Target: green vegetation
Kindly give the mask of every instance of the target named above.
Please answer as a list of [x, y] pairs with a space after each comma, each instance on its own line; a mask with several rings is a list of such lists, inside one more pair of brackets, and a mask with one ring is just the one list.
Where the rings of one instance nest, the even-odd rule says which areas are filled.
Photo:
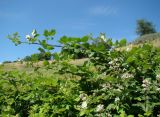
[[38, 61], [47, 60], [51, 60], [51, 54], [49, 51], [48, 53], [46, 52], [41, 53], [43, 52], [39, 53], [33, 54], [32, 55], [24, 57], [23, 61]]
[[[124, 39], [114, 42], [110, 39], [106, 39], [105, 35], [101, 34], [97, 39], [90, 36], [85, 36], [80, 38], [62, 37], [59, 41], [61, 45], [52, 45], [47, 43], [47, 40], [51, 40], [55, 34], [55, 30], [45, 30], [43, 40], [39, 39], [39, 34], [34, 30], [31, 35], [27, 35], [28, 42], [21, 42], [21, 41], [17, 33], [8, 37], [17, 45], [24, 43], [33, 44], [37, 44], [41, 46], [38, 50], [49, 53], [56, 47], [62, 47], [63, 52], [51, 54], [55, 60], [51, 62], [45, 61], [42, 67], [33, 66], [40, 63], [37, 61], [33, 61], [29, 62], [30, 68], [31, 68], [30, 72], [25, 71], [17, 71], [13, 70], [9, 71], [4, 71], [1, 67], [0, 74], [0, 116], [4, 117], [8, 116], [33, 117], [100, 117], [110, 117], [114, 116], [127, 117], [154, 117], [159, 115], [160, 105], [159, 98], [160, 100], [160, 49], [149, 44], [145, 44], [132, 48], [129, 50], [123, 50], [119, 51], [116, 49], [126, 45], [126, 40]], [[88, 57], [85, 61], [80, 64], [76, 64], [72, 61], [78, 53], [82, 53]]]
[[150, 22], [146, 20], [142, 19], [138, 20], [137, 21], [137, 26], [136, 33], [141, 36], [142, 36], [146, 34], [156, 33], [156, 30], [153, 24]]

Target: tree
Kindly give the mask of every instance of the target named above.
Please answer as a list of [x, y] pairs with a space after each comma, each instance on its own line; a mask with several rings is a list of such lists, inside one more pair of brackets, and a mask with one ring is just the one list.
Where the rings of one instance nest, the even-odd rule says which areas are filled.
[[141, 36], [146, 34], [155, 33], [156, 33], [156, 30], [154, 25], [153, 24], [153, 23], [143, 19], [139, 19], [141, 20], [137, 20], [137, 26], [136, 33]]
[[36, 53], [29, 56], [27, 56], [22, 60], [27, 61], [38, 61], [47, 60], [51, 60], [52, 54], [50, 52], [46, 52], [44, 53]]

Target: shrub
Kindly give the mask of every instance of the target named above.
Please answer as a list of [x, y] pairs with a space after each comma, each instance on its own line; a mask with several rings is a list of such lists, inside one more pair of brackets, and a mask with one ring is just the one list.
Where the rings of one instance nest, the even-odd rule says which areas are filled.
[[[148, 44], [145, 44], [138, 47], [134, 47], [128, 51], [123, 50], [119, 52], [116, 48], [125, 44], [126, 40], [116, 41], [114, 44], [110, 39], [105, 41], [105, 44], [101, 43], [95, 46], [91, 43], [95, 40], [89, 39], [83, 43], [82, 38], [77, 42], [70, 42], [70, 39], [66, 44], [62, 39], [63, 47], [74, 49], [73, 47], [77, 46], [82, 48], [84, 53], [88, 55], [88, 60], [82, 65], [78, 65], [70, 64], [69, 61], [72, 56], [63, 53], [55, 54], [55, 62], [51, 64], [47, 64], [43, 69], [37, 69], [32, 73], [25, 73], [12, 71], [10, 72], [0, 72], [0, 114], [3, 116], [11, 115], [16, 116], [48, 116], [77, 117], [82, 116], [97, 117], [101, 116], [103, 117], [118, 116], [122, 117], [131, 116], [137, 116], [141, 117], [158, 116], [160, 108], [159, 97], [160, 99], [160, 76], [159, 72], [160, 58], [160, 49]], [[71, 46], [68, 45], [71, 43]]]

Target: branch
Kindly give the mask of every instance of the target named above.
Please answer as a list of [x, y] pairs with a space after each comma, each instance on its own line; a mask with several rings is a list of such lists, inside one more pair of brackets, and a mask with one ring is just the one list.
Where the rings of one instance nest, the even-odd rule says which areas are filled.
[[[37, 42], [32, 43], [26, 42], [21, 42], [19, 43], [30, 44], [41, 45], [40, 43], [35, 43]], [[58, 47], [64, 47], [61, 45], [56, 45], [48, 44], [49, 46]]]

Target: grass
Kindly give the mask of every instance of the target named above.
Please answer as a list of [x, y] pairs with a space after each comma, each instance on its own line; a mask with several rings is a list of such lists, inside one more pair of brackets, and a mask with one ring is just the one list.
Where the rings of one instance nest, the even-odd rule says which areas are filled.
[[[33, 71], [33, 67], [32, 67], [28, 65], [26, 64], [28, 63], [22, 62], [24, 63], [18, 62], [15, 62], [11, 63], [6, 63], [1, 65], [0, 69], [4, 71], [12, 71], [13, 70], [24, 71], [28, 72]], [[89, 60], [86, 58], [82, 58], [84, 59], [76, 59], [71, 61], [70, 63], [73, 64], [78, 65], [82, 65], [85, 61]], [[40, 67], [44, 66], [43, 65], [43, 61], [41, 61], [37, 63], [32, 64], [35, 66]], [[52, 63], [54, 61], [49, 61], [49, 63]]]
[[147, 34], [140, 37], [136, 39], [134, 39], [136, 40], [131, 43], [135, 45], [147, 42], [152, 44], [157, 47], [160, 47], [160, 33], [153, 33], [151, 34]]
[[126, 46], [118, 48], [116, 49], [119, 51], [130, 49], [134, 47], [137, 47], [145, 43], [147, 43], [151, 44], [155, 47], [156, 47], [160, 48], [160, 33], [155, 33], [151, 34], [147, 34], [140, 37], [136, 39], [134, 39], [136, 40], [130, 43]]

